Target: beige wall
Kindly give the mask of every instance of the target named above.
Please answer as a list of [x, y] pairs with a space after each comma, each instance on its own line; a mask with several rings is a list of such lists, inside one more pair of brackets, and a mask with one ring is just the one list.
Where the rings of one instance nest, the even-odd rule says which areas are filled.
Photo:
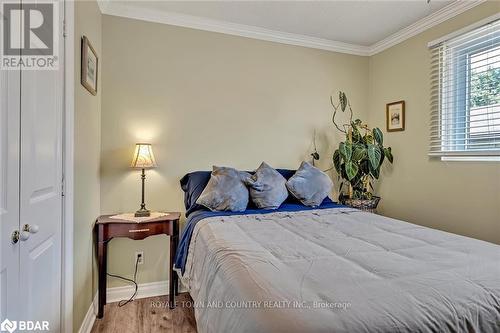
[[384, 170], [378, 192], [383, 198], [380, 209], [383, 214], [427, 226], [490, 241], [500, 244], [500, 162], [443, 162], [438, 159], [431, 159], [427, 156], [429, 135], [429, 77], [430, 61], [427, 46], [428, 42], [489, 16], [500, 12], [500, 2], [496, 1], [483, 4], [471, 10], [370, 58], [369, 80], [370, 84], [370, 115], [369, 120], [372, 126], [378, 126], [385, 129], [385, 103], [400, 100], [406, 100], [406, 131], [385, 134], [386, 143], [392, 147], [395, 158], [394, 166]]
[[[159, 168], [147, 172], [147, 204], [150, 209], [184, 211], [179, 180], [185, 173], [195, 170], [209, 170], [213, 164], [233, 166], [242, 169], [255, 169], [263, 159], [275, 167], [297, 168], [300, 162], [310, 153], [313, 130], [318, 129], [318, 144], [325, 168], [330, 165], [332, 147], [336, 134], [331, 123], [330, 92], [342, 89], [348, 93], [360, 117], [366, 117], [368, 89], [368, 58], [310, 49], [104, 15], [103, 20], [103, 55], [108, 60], [103, 68], [101, 208], [102, 213], [133, 211], [138, 208], [140, 197], [140, 183], [139, 172], [128, 168], [136, 141], [152, 142]], [[168, 244], [166, 237], [159, 236], [141, 241], [115, 239], [110, 243], [109, 272], [133, 276], [134, 251], [144, 250], [145, 264], [139, 269], [139, 282], [167, 280]], [[120, 282], [110, 278], [110, 287]]]
[[[318, 147], [322, 156], [321, 167], [330, 167], [330, 155], [340, 138], [331, 125], [331, 111], [328, 99], [330, 93], [342, 89], [348, 93], [357, 116], [385, 130], [385, 103], [402, 99], [407, 102], [407, 128], [405, 132], [385, 134], [386, 142], [394, 148], [395, 164], [384, 169], [378, 193], [382, 195], [381, 212], [390, 216], [433, 227], [500, 243], [500, 167], [498, 163], [446, 162], [431, 160], [427, 157], [429, 98], [427, 42], [499, 11], [499, 2], [487, 3], [370, 58], [347, 55], [103, 15], [102, 20], [95, 2], [76, 2], [76, 55], [79, 64], [79, 38], [83, 34], [88, 36], [102, 59], [109, 59], [101, 69], [102, 96], [92, 97], [79, 83], [79, 66], [76, 70], [75, 270], [75, 300], [74, 323], [77, 330], [90, 304], [95, 290], [92, 273], [91, 224], [97, 214], [132, 211], [138, 208], [140, 197], [139, 172], [128, 168], [135, 143], [141, 141], [152, 142], [159, 166], [147, 174], [147, 204], [150, 209], [184, 211], [178, 180], [188, 171], [210, 169], [212, 164], [229, 165], [242, 169], [254, 169], [263, 159], [275, 167], [295, 168], [310, 152], [313, 129], [318, 131]], [[109, 272], [132, 276], [135, 250], [145, 251], [145, 264], [139, 269], [139, 283], [167, 280], [168, 241], [162, 235], [142, 241], [115, 239], [110, 243]], [[110, 280], [109, 287], [120, 285], [118, 281]]]
[[80, 83], [80, 40], [83, 35], [87, 36], [98, 54], [100, 63], [102, 63], [101, 48], [101, 15], [96, 1], [75, 1], [75, 116], [75, 148], [74, 155], [75, 159], [74, 182], [74, 267], [73, 271], [74, 281], [74, 304], [73, 325], [74, 331], [78, 331], [93, 299], [96, 287], [92, 277], [92, 226], [95, 219], [100, 213], [100, 152], [101, 112], [101, 92], [95, 96], [91, 95]]

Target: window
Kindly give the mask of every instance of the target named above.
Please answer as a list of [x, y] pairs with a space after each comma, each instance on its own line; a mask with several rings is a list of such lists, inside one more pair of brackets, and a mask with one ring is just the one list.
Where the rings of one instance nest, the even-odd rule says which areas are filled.
[[445, 157], [475, 157], [484, 158], [490, 156], [500, 156], [500, 21], [497, 17], [495, 21], [470, 29], [466, 32], [459, 32], [437, 42], [430, 43], [431, 51], [431, 94], [430, 155]]

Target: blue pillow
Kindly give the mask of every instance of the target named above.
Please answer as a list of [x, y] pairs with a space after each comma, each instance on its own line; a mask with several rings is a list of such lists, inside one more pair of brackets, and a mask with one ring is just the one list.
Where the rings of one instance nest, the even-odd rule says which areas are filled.
[[[180, 183], [181, 187], [184, 192], [184, 202], [186, 210], [186, 217], [193, 212], [199, 210], [208, 210], [203, 206], [196, 203], [209, 181], [211, 176], [211, 171], [196, 171], [187, 174], [181, 178]], [[282, 169], [275, 169], [287, 180], [295, 174], [296, 170]], [[297, 202], [297, 200], [290, 194], [285, 202]], [[248, 208], [253, 208], [251, 202]], [[249, 172], [252, 174], [255, 172]]]
[[210, 180], [211, 175], [211, 171], [196, 171], [186, 174], [180, 181], [181, 187], [184, 192], [184, 202], [186, 210], [186, 216], [197, 210], [203, 210], [206, 208], [196, 203], [197, 200]]

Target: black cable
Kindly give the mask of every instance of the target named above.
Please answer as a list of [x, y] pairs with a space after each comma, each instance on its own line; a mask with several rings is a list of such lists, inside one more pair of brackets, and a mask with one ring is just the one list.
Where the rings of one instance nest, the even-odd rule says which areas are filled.
[[138, 269], [139, 257], [137, 257], [136, 260], [134, 276], [133, 280], [121, 276], [108, 273], [107, 274], [108, 276], [121, 279], [125, 281], [131, 282], [135, 285], [135, 290], [132, 296], [127, 300], [123, 300], [119, 301], [118, 306], [122, 307], [131, 302], [132, 302], [137, 294], [138, 290], [138, 285], [136, 281], [137, 273]]

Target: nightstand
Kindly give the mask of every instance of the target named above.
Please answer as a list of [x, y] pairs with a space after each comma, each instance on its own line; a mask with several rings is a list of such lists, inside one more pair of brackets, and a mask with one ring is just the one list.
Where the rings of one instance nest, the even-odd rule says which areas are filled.
[[110, 218], [111, 215], [103, 215], [98, 218], [95, 225], [97, 255], [98, 259], [98, 318], [102, 318], [104, 313], [104, 306], [106, 302], [107, 245], [110, 240], [116, 237], [124, 237], [135, 240], [141, 240], [150, 236], [164, 234], [170, 237], [169, 287], [169, 306], [171, 309], [175, 307], [174, 297], [178, 292], [178, 278], [176, 273], [173, 269], [175, 254], [179, 238], [179, 223], [180, 213], [174, 212], [167, 215], [143, 222], [136, 222]]

